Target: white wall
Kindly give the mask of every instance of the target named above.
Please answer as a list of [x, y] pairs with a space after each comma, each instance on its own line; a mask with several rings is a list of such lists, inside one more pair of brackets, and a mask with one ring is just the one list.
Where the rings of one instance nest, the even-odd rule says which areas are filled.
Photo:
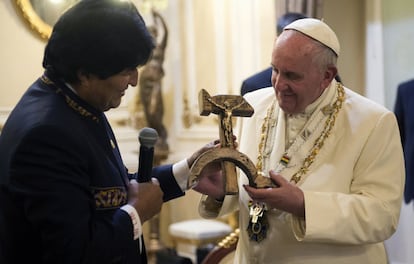
[[35, 36], [29, 29], [22, 19], [18, 16], [12, 0], [2, 0], [0, 3], [0, 34], [1, 38], [0, 47], [0, 60], [2, 64], [0, 72], [0, 107], [13, 107], [27, 88], [36, 78], [40, 76], [43, 71], [41, 65], [45, 42]]
[[384, 45], [384, 75], [386, 96], [385, 105], [392, 110], [394, 106], [397, 85], [403, 81], [414, 78], [414, 68], [413, 64], [414, 60], [414, 1], [410, 0], [396, 0], [390, 1], [386, 0], [382, 0], [383, 9], [384, 37], [383, 41]]

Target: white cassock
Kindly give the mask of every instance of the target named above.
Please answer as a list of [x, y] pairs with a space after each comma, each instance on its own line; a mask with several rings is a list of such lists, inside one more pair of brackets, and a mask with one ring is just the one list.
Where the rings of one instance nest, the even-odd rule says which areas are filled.
[[[249, 239], [246, 231], [249, 221], [248, 203], [250, 199], [242, 186], [249, 182], [242, 172], [239, 178], [239, 195], [227, 196], [218, 213], [206, 211], [205, 203], [200, 203], [201, 216], [210, 217], [221, 216], [238, 209], [240, 210], [239, 219], [240, 236], [235, 255], [235, 263], [252, 264], [256, 263], [323, 264], [378, 264], [387, 263], [387, 256], [383, 242], [395, 232], [399, 219], [404, 183], [404, 168], [403, 155], [397, 122], [393, 113], [382, 106], [367, 99], [344, 87], [344, 98], [329, 134], [323, 141], [323, 145], [314, 157], [307, 173], [303, 175], [297, 184], [304, 192], [306, 220], [272, 208], [266, 213], [269, 224], [266, 238], [259, 243]], [[340, 89], [335, 80], [320, 98], [308, 108], [303, 115], [287, 117], [277, 105], [273, 88], [261, 89], [246, 95], [247, 100], [253, 107], [256, 113], [250, 118], [241, 118], [237, 119], [239, 131], [238, 138], [240, 152], [245, 153], [256, 164], [259, 153], [258, 146], [261, 140], [261, 130], [269, 107], [276, 102], [269, 124], [275, 124], [275, 128], [270, 128], [266, 145], [262, 153], [264, 157], [264, 171], [277, 170], [288, 180], [301, 168], [317, 140], [325, 130], [330, 117], [329, 110], [337, 99]], [[281, 167], [279, 161], [286, 152], [291, 157], [287, 166]], [[304, 117], [306, 122], [299, 132], [295, 127]], [[329, 111], [321, 111], [327, 107]]]

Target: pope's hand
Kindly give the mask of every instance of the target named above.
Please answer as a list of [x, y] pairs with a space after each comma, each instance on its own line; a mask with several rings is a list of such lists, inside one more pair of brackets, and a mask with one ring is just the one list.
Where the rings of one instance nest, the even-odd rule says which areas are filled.
[[272, 180], [278, 187], [272, 188], [255, 188], [248, 185], [242, 185], [251, 198], [255, 201], [259, 202], [266, 203], [269, 208], [274, 208], [291, 213], [297, 216], [301, 217], [305, 217], [304, 195], [303, 191], [297, 186], [293, 184], [288, 181], [282, 176], [278, 174], [273, 171], [270, 171], [269, 174]]

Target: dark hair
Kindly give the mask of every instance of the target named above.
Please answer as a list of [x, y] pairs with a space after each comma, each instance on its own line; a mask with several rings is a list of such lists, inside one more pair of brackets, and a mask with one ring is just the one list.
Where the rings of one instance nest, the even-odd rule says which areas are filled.
[[296, 20], [300, 19], [307, 18], [307, 16], [301, 13], [289, 12], [281, 16], [277, 21], [277, 35], [280, 35], [283, 30], [284, 27]]
[[57, 78], [61, 78], [68, 82], [78, 82], [77, 72], [80, 71], [85, 74], [96, 74], [100, 79], [105, 79], [125, 69], [132, 68], [145, 64], [151, 55], [154, 45], [153, 40], [147, 29], [144, 21], [135, 6], [130, 1], [108, 0], [82, 0], [62, 15], [55, 25], [45, 50], [43, 61], [43, 66], [49, 73]]

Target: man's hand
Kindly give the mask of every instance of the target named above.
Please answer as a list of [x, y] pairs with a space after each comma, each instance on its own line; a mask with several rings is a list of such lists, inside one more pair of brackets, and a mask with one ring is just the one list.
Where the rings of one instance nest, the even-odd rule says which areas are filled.
[[[192, 189], [203, 194], [211, 196], [216, 199], [223, 199], [225, 194], [224, 189], [224, 184], [222, 175], [221, 170], [221, 162], [213, 162], [204, 167], [201, 173], [195, 186], [192, 186]], [[215, 148], [219, 148], [221, 146], [219, 140], [215, 140], [207, 144], [198, 150], [189, 158], [187, 160], [189, 167], [191, 168], [197, 158], [205, 152]]]
[[208, 195], [218, 200], [223, 200], [225, 195], [224, 180], [222, 175], [221, 166], [221, 162], [214, 162], [207, 165], [202, 171], [199, 177], [198, 176], [199, 181], [197, 183], [192, 189], [203, 194]]
[[[191, 168], [197, 158], [205, 152], [210, 150], [214, 148], [220, 148], [221, 146], [219, 138], [205, 145], [192, 154], [191, 157], [187, 158], [187, 162], [189, 167]], [[237, 138], [235, 135], [233, 135], [234, 147], [235, 148], [237, 149], [238, 145]]]
[[272, 188], [256, 188], [244, 185], [245, 190], [254, 201], [266, 203], [269, 208], [274, 208], [291, 213], [297, 216], [301, 217], [305, 217], [304, 193], [300, 188], [286, 180], [283, 176], [272, 171], [270, 171], [269, 174], [271, 178], [275, 185], [280, 187]]
[[162, 207], [163, 201], [163, 193], [157, 181], [139, 183], [132, 179], [128, 187], [129, 201], [128, 203], [134, 207], [137, 211], [142, 224], [143, 223], [159, 213]]
[[190, 156], [192, 157], [187, 158], [187, 162], [190, 169], [191, 168], [195, 161], [199, 156], [205, 152], [214, 148], [216, 148], [220, 147], [220, 143], [219, 140], [215, 140], [205, 145], [201, 148], [199, 149]]

